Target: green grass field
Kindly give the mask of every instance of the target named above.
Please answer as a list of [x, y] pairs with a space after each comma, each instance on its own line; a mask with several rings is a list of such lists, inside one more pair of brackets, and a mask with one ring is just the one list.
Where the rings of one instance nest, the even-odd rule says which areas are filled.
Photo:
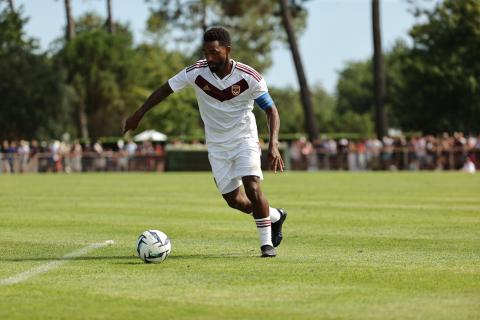
[[[227, 207], [217, 192], [210, 173], [165, 174], [104, 174], [0, 176], [0, 319], [318, 319], [480, 319], [480, 176], [457, 173], [289, 173], [282, 175], [267, 174], [262, 188], [272, 205], [286, 208], [290, 214], [284, 228], [285, 238], [274, 259], [260, 259], [257, 235], [253, 219]], [[161, 229], [172, 238], [173, 252], [163, 264], [145, 264], [135, 256], [134, 247], [137, 236], [146, 229]], [[1, 281], [24, 272], [40, 269], [53, 263], [64, 263], [10, 286]], [[115, 245], [102, 247], [75, 258], [62, 258], [66, 254], [109, 239], [115, 240]]]

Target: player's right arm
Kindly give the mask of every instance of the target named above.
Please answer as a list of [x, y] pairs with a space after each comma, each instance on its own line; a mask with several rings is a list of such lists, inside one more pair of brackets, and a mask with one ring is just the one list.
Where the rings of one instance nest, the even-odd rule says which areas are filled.
[[146, 112], [162, 101], [170, 95], [173, 91], [168, 82], [166, 82], [152, 93], [143, 104], [140, 108], [135, 111], [135, 113], [130, 116], [125, 122], [123, 130], [123, 134], [130, 130], [135, 130]]

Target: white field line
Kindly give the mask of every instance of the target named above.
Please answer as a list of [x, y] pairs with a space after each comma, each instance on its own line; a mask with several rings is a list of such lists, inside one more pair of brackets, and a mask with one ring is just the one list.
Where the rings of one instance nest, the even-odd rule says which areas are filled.
[[0, 286], [4, 286], [16, 284], [24, 281], [32, 277], [40, 274], [45, 273], [53, 269], [57, 268], [66, 263], [70, 260], [81, 256], [86, 254], [91, 251], [114, 243], [114, 240], [109, 240], [99, 243], [95, 243], [82, 248], [76, 251], [69, 253], [65, 255], [59, 260], [54, 260], [26, 271], [5, 279], [0, 279]]

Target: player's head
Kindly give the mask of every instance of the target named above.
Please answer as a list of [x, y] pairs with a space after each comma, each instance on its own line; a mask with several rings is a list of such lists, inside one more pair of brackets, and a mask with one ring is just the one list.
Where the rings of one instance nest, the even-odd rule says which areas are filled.
[[203, 51], [206, 59], [208, 63], [210, 69], [214, 72], [222, 69], [225, 65], [229, 63], [230, 55], [230, 37], [229, 33], [225, 28], [221, 27], [212, 27], [207, 30], [204, 34], [203, 40]]

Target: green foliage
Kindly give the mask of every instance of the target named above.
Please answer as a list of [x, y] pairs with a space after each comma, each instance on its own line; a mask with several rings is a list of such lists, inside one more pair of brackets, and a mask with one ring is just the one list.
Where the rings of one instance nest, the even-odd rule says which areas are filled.
[[374, 129], [374, 123], [372, 119], [370, 114], [366, 113], [364, 114], [360, 114], [350, 111], [346, 111], [348, 112], [338, 114], [329, 124], [329, 129], [331, 129], [326, 132], [339, 132], [356, 133], [360, 134], [364, 136], [369, 136], [373, 133]]
[[[195, 95], [193, 89], [185, 89], [172, 95], [148, 113], [142, 121], [137, 131], [149, 128], [154, 128], [170, 136], [183, 136], [188, 135], [199, 136], [203, 136], [203, 128], [199, 114]], [[137, 83], [141, 90], [136, 90], [139, 94], [137, 104], [130, 106], [130, 112], [133, 112], [154, 90], [188, 65], [191, 61], [179, 52], [172, 51], [168, 51], [158, 45], [142, 44], [135, 50], [138, 57], [137, 68], [142, 76]]]
[[[437, 133], [445, 131], [479, 132], [480, 128], [480, 49], [480, 2], [474, 0], [458, 1], [447, 0], [430, 11], [417, 8], [416, 15], [424, 18], [422, 23], [415, 25], [410, 31], [413, 41], [413, 47], [409, 48], [406, 44], [400, 41], [385, 55], [386, 73], [386, 110], [390, 125], [409, 131], [421, 131], [425, 133]], [[337, 88], [338, 100], [338, 112], [343, 113], [350, 111], [360, 115], [369, 114], [373, 120], [373, 93], [371, 59], [361, 62], [349, 63], [341, 73]]]
[[122, 121], [128, 110], [128, 106], [137, 101], [133, 89], [138, 76], [136, 65], [136, 57], [133, 45], [132, 36], [129, 30], [123, 26], [117, 26], [117, 31], [113, 34], [109, 34], [105, 29], [101, 18], [93, 14], [86, 14], [76, 23], [76, 37], [65, 44], [63, 48], [57, 53], [56, 60], [66, 71], [68, 75], [68, 83], [75, 91], [75, 104], [77, 109], [83, 104], [87, 113], [89, 134], [93, 137], [120, 134]]
[[[304, 115], [298, 90], [291, 88], [279, 88], [271, 87], [270, 93], [279, 111], [281, 123], [280, 130], [280, 134], [304, 133]], [[314, 108], [314, 112], [321, 131], [325, 132], [331, 130], [331, 122], [334, 121], [335, 113], [335, 100], [319, 85], [312, 88], [312, 97]], [[257, 125], [261, 134], [268, 133], [267, 121], [263, 110], [255, 106], [254, 111], [257, 121]]]
[[[373, 81], [373, 72], [372, 59], [362, 61], [348, 62], [345, 68], [340, 71], [339, 78], [337, 85], [337, 106], [336, 110], [341, 118], [351, 124], [351, 127], [358, 127], [357, 123], [365, 122], [364, 130], [351, 132], [365, 132], [372, 133], [374, 129], [374, 104]], [[404, 85], [403, 65], [402, 65], [404, 57], [409, 54], [409, 50], [405, 42], [398, 40], [391, 49], [384, 54], [385, 66], [386, 87], [385, 108], [389, 124], [394, 127], [400, 125], [399, 113], [403, 113], [403, 109], [404, 103], [401, 91]]]
[[417, 14], [424, 19], [410, 30], [410, 34], [414, 42], [412, 50], [404, 56], [402, 70], [405, 83], [402, 93], [403, 102], [397, 113], [401, 124], [407, 129], [429, 132], [452, 131], [458, 130], [480, 132], [480, 2], [476, 0], [446, 0], [438, 4], [432, 11], [418, 10]]
[[348, 62], [344, 69], [340, 71], [337, 86], [337, 111], [342, 114], [350, 111], [359, 114], [372, 113], [374, 108], [373, 93], [373, 71], [371, 61], [365, 62]]
[[[304, 132], [304, 117], [298, 91], [292, 88], [271, 88], [270, 93], [278, 109], [280, 117], [281, 123], [280, 127], [281, 133], [285, 133]], [[268, 128], [267, 127], [261, 132], [268, 132]], [[260, 110], [263, 114], [263, 111], [259, 108], [255, 108]]]
[[[250, 65], [261, 72], [272, 65], [271, 56], [272, 46], [275, 41], [286, 42], [285, 32], [282, 28], [278, 1], [272, 0], [265, 1], [251, 0], [240, 1], [234, 0], [219, 1], [207, 0], [198, 0], [194, 1], [188, 0], [179, 1], [159, 0], [146, 0], [152, 4], [152, 11], [147, 23], [149, 31], [161, 39], [176, 42], [195, 58], [201, 57], [202, 34], [205, 28], [216, 25], [226, 26], [231, 32], [233, 56], [240, 61]], [[292, 3], [295, 26], [298, 34], [305, 28], [307, 12], [299, 3]]]
[[187, 135], [198, 136], [203, 136], [203, 125], [199, 115], [197, 103], [193, 89], [187, 88], [177, 93], [173, 94], [158, 106], [150, 111], [148, 115], [143, 120], [139, 130], [150, 128], [154, 128], [165, 133], [165, 134], [175, 136], [183, 136]]
[[0, 14], [0, 137], [12, 139], [25, 138], [45, 138], [51, 136], [59, 135], [68, 128], [68, 121], [70, 110], [67, 100], [68, 92], [63, 84], [64, 74], [53, 66], [46, 55], [37, 53], [37, 46], [35, 40], [27, 37], [24, 32], [24, 26], [27, 20], [19, 13], [13, 13], [4, 9]]
[[[480, 131], [480, 58], [480, 2], [475, 0], [456, 1], [452, 0], [445, 0], [431, 10], [416, 9], [416, 15], [423, 19], [411, 29], [410, 34], [413, 40], [413, 47], [409, 48], [405, 43], [399, 42], [385, 55], [386, 73], [386, 110], [390, 125], [409, 131], [421, 131], [425, 133], [435, 133], [458, 130], [475, 133]], [[370, 59], [366, 61], [351, 63], [341, 72], [338, 84], [338, 112], [343, 113], [350, 111], [361, 115], [370, 114], [373, 120], [373, 93], [371, 63]]]

